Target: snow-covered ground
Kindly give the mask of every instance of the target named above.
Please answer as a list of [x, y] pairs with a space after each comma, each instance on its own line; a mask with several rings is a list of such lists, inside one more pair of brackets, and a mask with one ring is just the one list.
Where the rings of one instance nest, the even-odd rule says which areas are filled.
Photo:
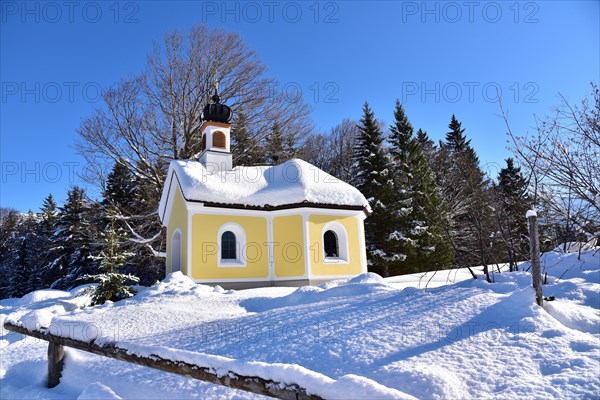
[[[230, 370], [299, 384], [322, 396], [336, 398], [414, 397], [426, 399], [509, 398], [598, 398], [600, 394], [600, 250], [575, 254], [547, 253], [542, 259], [548, 281], [543, 294], [556, 297], [545, 305], [545, 310], [535, 305], [530, 275], [526, 272], [494, 274], [495, 283], [472, 279], [468, 271], [457, 270], [382, 279], [370, 273], [348, 281], [335, 281], [319, 287], [256, 289], [231, 292], [195, 284], [177, 272], [128, 301], [91, 308], [81, 308], [87, 303], [79, 288], [69, 292], [50, 290], [36, 291], [22, 298], [0, 300], [0, 323], [6, 319], [29, 327], [46, 326], [54, 333], [101, 343], [112, 342], [142, 356], [152, 354], [214, 367], [218, 371]], [[45, 387], [47, 342], [4, 331], [0, 332], [0, 399], [136, 399], [255, 398], [260, 396], [69, 349], [61, 384], [51, 390]]]

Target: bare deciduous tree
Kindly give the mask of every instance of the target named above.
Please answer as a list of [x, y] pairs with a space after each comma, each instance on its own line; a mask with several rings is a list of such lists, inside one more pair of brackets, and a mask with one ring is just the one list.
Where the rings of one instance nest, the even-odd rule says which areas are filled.
[[317, 167], [346, 182], [350, 182], [353, 175], [353, 162], [352, 155], [355, 139], [358, 133], [357, 122], [349, 119], [344, 119], [332, 129], [329, 134], [319, 133], [315, 133], [311, 135], [306, 139], [300, 152], [300, 156]]
[[154, 51], [148, 57], [145, 71], [136, 77], [123, 80], [103, 94], [103, 105], [83, 121], [78, 131], [80, 138], [78, 149], [88, 162], [88, 174], [84, 177], [91, 183], [102, 184], [107, 171], [117, 162], [124, 163], [143, 187], [142, 201], [144, 207], [138, 207], [137, 215], [119, 215], [130, 227], [133, 240], [150, 248], [155, 255], [159, 253], [155, 245], [161, 237], [156, 210], [168, 164], [173, 159], [195, 159], [200, 153], [200, 126], [202, 122], [202, 110], [213, 94], [215, 81], [219, 83], [219, 96], [234, 110], [243, 109], [246, 117], [252, 124], [253, 139], [262, 140], [268, 133], [273, 121], [277, 120], [286, 135], [296, 140], [312, 131], [309, 107], [300, 98], [292, 99], [276, 90], [277, 82], [265, 76], [266, 68], [254, 51], [247, 46], [238, 34], [197, 24], [186, 36], [177, 32], [166, 34], [163, 45], [155, 44]]
[[543, 205], [548, 213], [553, 214], [553, 219], [562, 223], [567, 231], [584, 234], [596, 240], [600, 235], [598, 223], [600, 219], [600, 155], [600, 91], [596, 84], [592, 83], [592, 93], [582, 101], [580, 105], [574, 105], [562, 95], [553, 115], [542, 119], [536, 119], [536, 130], [533, 134], [515, 135], [510, 128], [506, 112], [501, 107], [502, 115], [506, 123], [511, 141], [511, 148], [527, 176], [532, 191], [533, 207]]

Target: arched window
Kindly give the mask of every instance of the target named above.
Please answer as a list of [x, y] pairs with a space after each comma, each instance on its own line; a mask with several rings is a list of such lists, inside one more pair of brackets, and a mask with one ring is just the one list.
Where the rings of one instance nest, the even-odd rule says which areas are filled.
[[221, 260], [237, 260], [236, 236], [233, 232], [229, 231], [225, 231], [221, 236]]
[[348, 236], [345, 227], [340, 223], [336, 221], [332, 221], [324, 225], [322, 232], [323, 262], [328, 263], [337, 263], [346, 264], [350, 262], [348, 248]]
[[172, 235], [171, 244], [171, 272], [181, 271], [181, 233], [178, 228]]
[[218, 260], [218, 267], [242, 267], [246, 266], [246, 233], [240, 224], [229, 222], [222, 225], [217, 232], [217, 239], [219, 243]]
[[201, 151], [204, 151], [206, 148], [206, 134], [204, 134], [202, 135], [201, 144]]
[[339, 245], [337, 236], [333, 230], [329, 230], [325, 232], [323, 240], [324, 240], [325, 258], [339, 258]]
[[219, 131], [217, 131], [213, 133], [212, 142], [212, 146], [218, 148], [226, 149], [226, 136], [223, 132]]

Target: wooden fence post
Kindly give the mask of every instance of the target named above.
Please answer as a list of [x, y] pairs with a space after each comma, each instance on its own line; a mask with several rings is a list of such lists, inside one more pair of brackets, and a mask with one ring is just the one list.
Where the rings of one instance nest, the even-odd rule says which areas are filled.
[[528, 221], [528, 225], [530, 241], [530, 252], [532, 267], [531, 265], [533, 287], [534, 287], [536, 294], [536, 301], [539, 306], [543, 306], [542, 276], [541, 273], [540, 250], [537, 217], [537, 213], [531, 210], [527, 212], [526, 217]]
[[48, 388], [52, 388], [56, 386], [60, 383], [64, 361], [64, 347], [60, 344], [49, 341], [48, 348], [48, 382], [47, 384]]

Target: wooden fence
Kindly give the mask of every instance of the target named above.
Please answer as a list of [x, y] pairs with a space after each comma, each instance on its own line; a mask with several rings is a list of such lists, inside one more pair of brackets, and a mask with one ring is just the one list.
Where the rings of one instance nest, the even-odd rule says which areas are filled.
[[211, 368], [187, 363], [180, 361], [165, 359], [153, 354], [150, 358], [127, 353], [126, 349], [120, 348], [113, 344], [109, 344], [101, 346], [91, 342], [86, 342], [55, 335], [47, 331], [29, 330], [21, 326], [15, 325], [7, 322], [3, 325], [5, 329], [40, 339], [48, 341], [48, 387], [52, 388], [59, 384], [64, 361], [64, 346], [115, 359], [164, 371], [232, 388], [281, 399], [297, 400], [304, 399], [323, 399], [319, 396], [307, 394], [307, 390], [295, 384], [290, 385], [254, 376], [242, 376], [230, 371], [225, 374], [216, 374]]

